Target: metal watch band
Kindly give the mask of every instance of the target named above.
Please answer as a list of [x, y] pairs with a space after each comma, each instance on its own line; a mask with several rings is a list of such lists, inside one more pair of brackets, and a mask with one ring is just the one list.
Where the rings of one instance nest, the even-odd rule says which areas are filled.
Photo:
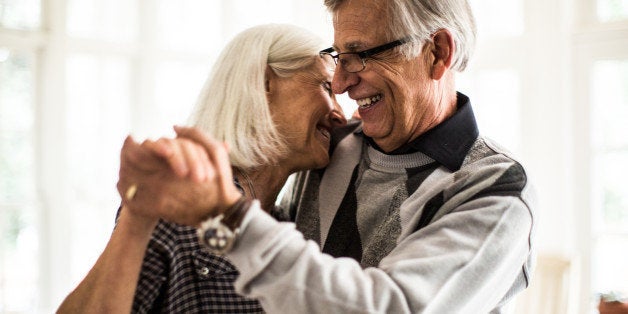
[[239, 231], [239, 227], [244, 217], [250, 206], [251, 202], [243, 196], [238, 201], [222, 214], [205, 220], [197, 230], [197, 234], [201, 243], [211, 252], [218, 255], [223, 255], [231, 250], [236, 240]]

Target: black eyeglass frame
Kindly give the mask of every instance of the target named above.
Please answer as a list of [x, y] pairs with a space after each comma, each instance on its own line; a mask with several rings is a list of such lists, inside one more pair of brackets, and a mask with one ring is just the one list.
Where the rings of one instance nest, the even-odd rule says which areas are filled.
[[356, 55], [359, 57], [362, 64], [362, 69], [355, 71], [349, 71], [342, 65], [344, 70], [350, 73], [355, 73], [363, 71], [366, 67], [366, 59], [371, 58], [375, 55], [399, 46], [409, 42], [413, 40], [413, 36], [409, 36], [404, 38], [400, 39], [372, 48], [357, 52], [352, 52], [336, 53], [334, 56], [335, 49], [332, 47], [322, 50], [319, 53], [320, 56], [328, 55], [333, 58], [335, 64], [338, 65], [338, 60], [341, 55]]

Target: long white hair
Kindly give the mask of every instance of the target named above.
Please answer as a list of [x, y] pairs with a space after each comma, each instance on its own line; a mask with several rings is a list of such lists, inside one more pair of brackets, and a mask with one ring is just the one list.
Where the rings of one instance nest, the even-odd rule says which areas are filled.
[[226, 142], [230, 147], [230, 157], [232, 165], [245, 169], [276, 162], [278, 157], [287, 151], [286, 144], [274, 125], [267, 100], [265, 84], [265, 72], [268, 65], [278, 76], [288, 77], [301, 70], [305, 69], [314, 63], [319, 51], [323, 47], [322, 40], [311, 32], [296, 26], [284, 24], [268, 24], [250, 28], [240, 33], [229, 42], [220, 55], [202, 89], [190, 119], [190, 124], [201, 129], [217, 140]]

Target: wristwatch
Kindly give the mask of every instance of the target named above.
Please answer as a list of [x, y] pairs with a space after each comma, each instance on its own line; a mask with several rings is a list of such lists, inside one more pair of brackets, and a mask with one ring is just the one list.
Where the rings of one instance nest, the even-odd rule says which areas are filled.
[[209, 218], [203, 222], [197, 230], [197, 234], [202, 245], [204, 245], [212, 254], [223, 255], [227, 253], [232, 249], [240, 230], [240, 225], [244, 217], [250, 206], [251, 201], [242, 196], [238, 201], [223, 213], [217, 216]]

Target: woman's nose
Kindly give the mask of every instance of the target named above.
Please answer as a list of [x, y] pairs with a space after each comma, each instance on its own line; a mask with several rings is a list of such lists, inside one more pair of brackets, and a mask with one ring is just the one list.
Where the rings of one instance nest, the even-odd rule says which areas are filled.
[[335, 108], [331, 111], [329, 115], [330, 123], [331, 121], [331, 126], [334, 128], [343, 126], [347, 124], [347, 120], [344, 115], [342, 109], [338, 110]]

